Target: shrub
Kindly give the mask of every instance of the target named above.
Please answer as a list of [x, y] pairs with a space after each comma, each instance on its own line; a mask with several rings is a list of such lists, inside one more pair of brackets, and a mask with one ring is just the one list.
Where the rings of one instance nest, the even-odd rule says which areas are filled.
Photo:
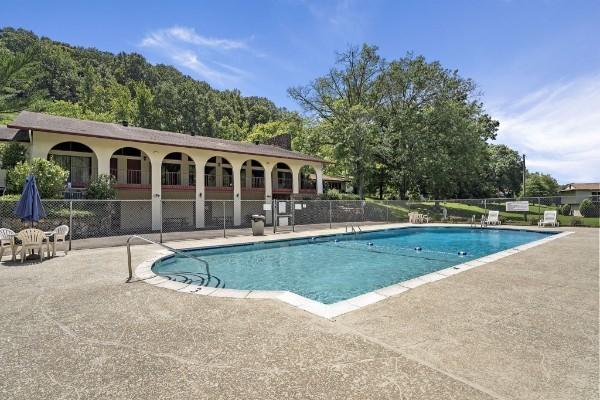
[[17, 164], [26, 160], [26, 148], [20, 144], [15, 142], [8, 142], [0, 145], [0, 161], [3, 169], [10, 169], [14, 168]]
[[35, 176], [38, 190], [42, 199], [60, 198], [62, 192], [69, 173], [56, 163], [40, 158], [34, 158], [31, 163], [26, 161], [17, 163], [14, 169], [8, 171], [7, 176], [7, 185], [9, 193], [21, 193], [27, 176], [31, 173]]
[[360, 200], [360, 196], [355, 194], [341, 193], [336, 189], [328, 189], [322, 196], [321, 194], [321, 199], [326, 200]]
[[559, 212], [561, 215], [568, 216], [571, 214], [571, 205], [569, 204], [564, 204], [559, 208]]
[[88, 199], [107, 200], [111, 200], [116, 198], [116, 191], [114, 187], [116, 181], [114, 177], [110, 175], [102, 174], [90, 182], [87, 189], [86, 198]]
[[596, 202], [592, 202], [590, 199], [584, 199], [580, 204], [579, 209], [582, 216], [587, 217], [596, 217], [600, 216], [600, 203]]

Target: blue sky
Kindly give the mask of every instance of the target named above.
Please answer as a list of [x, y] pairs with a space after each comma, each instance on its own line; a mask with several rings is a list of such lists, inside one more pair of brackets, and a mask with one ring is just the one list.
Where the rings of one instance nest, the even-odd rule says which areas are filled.
[[445, 1], [316, 1], [288, 0], [247, 2], [157, 1], [47, 2], [3, 0], [0, 25], [25, 28], [60, 41], [112, 51], [140, 52], [152, 63], [167, 63], [196, 78], [206, 80], [218, 89], [238, 88], [246, 95], [266, 96], [282, 106], [298, 109], [286, 93], [287, 87], [304, 84], [331, 68], [336, 53], [351, 44], [368, 43], [378, 45], [384, 58], [393, 59], [411, 51], [441, 63], [478, 83], [488, 111], [502, 122], [498, 142], [505, 143], [528, 155], [530, 169], [552, 173], [562, 181], [600, 181], [600, 8], [600, 1], [517, 0]]

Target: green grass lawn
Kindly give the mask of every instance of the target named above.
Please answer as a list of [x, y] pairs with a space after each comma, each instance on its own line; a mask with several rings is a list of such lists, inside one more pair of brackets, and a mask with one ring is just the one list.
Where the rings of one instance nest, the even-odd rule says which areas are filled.
[[[474, 214], [478, 221], [482, 215], [486, 215], [489, 209], [500, 211], [500, 217], [503, 223], [522, 225], [536, 225], [539, 219], [543, 217], [544, 211], [552, 210], [556, 210], [557, 206], [530, 204], [528, 213], [520, 212], [509, 212], [505, 211], [505, 202], [486, 202], [487, 210], [480, 201], [472, 201], [473, 205], [460, 202], [440, 202], [439, 206], [447, 209], [447, 216], [450, 221], [462, 222], [469, 221]], [[431, 201], [389, 203], [373, 199], [367, 199], [376, 204], [389, 208], [390, 214], [390, 220], [408, 220], [408, 212], [415, 211], [428, 214], [434, 220], [440, 221], [442, 217], [442, 213], [434, 210], [435, 202]], [[596, 227], [600, 227], [600, 219], [592, 217], [576, 217], [559, 215], [558, 220], [561, 226], [582, 225]]]

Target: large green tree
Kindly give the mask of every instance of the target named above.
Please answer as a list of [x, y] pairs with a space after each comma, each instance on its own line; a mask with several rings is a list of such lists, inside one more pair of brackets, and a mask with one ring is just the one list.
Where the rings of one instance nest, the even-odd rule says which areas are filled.
[[337, 56], [335, 65], [327, 75], [317, 78], [306, 86], [290, 88], [287, 93], [297, 101], [304, 110], [310, 113], [329, 127], [322, 132], [329, 136], [329, 142], [334, 148], [334, 157], [349, 170], [354, 180], [354, 184], [360, 196], [365, 195], [366, 180], [369, 168], [373, 161], [373, 150], [379, 127], [375, 122], [375, 115], [381, 104], [382, 96], [379, 79], [384, 69], [384, 62], [378, 54], [375, 46], [364, 45], [360, 48], [352, 47]]

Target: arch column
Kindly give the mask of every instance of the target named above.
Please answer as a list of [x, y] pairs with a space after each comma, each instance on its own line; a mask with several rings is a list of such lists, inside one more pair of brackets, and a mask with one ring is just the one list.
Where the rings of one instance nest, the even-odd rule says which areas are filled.
[[164, 155], [156, 154], [148, 155], [151, 162], [151, 188], [152, 210], [152, 230], [155, 231], [161, 230], [162, 224], [162, 195], [161, 174], [162, 162]]
[[238, 162], [231, 162], [232, 167], [233, 171], [233, 191], [234, 199], [233, 222], [234, 226], [238, 226], [241, 225], [241, 171], [242, 163]]
[[320, 165], [314, 167], [316, 175], [316, 184], [317, 194], [322, 194], [323, 192], [323, 170], [322, 165]]
[[[272, 199], [273, 201], [272, 190], [272, 176], [273, 164], [269, 164], [263, 163], [264, 173], [265, 196], [264, 201], [265, 204], [273, 204]], [[272, 212], [265, 212], [266, 221], [267, 225], [272, 223]]]
[[115, 150], [109, 149], [100, 149], [96, 148], [95, 151], [97, 158], [97, 176], [100, 176], [102, 174], [106, 175], [110, 175], [110, 160]]
[[290, 167], [292, 171], [292, 193], [295, 194], [299, 194], [299, 187], [300, 187], [299, 183], [300, 167], [294, 166], [290, 166]]
[[205, 166], [209, 158], [192, 157], [196, 166], [195, 202], [195, 209], [196, 219], [195, 223], [197, 229], [205, 227], [205, 173]]

